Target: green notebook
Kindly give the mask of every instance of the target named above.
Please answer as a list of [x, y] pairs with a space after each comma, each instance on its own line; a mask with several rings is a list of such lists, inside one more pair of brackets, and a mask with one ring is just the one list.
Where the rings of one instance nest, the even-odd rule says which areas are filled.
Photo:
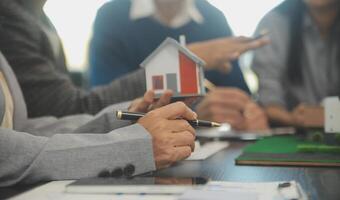
[[340, 146], [326, 146], [322, 143], [314, 142], [303, 140], [295, 136], [274, 136], [272, 137], [264, 138], [253, 144], [246, 147], [243, 152], [236, 160], [236, 164], [241, 165], [261, 165], [284, 166], [340, 166]]

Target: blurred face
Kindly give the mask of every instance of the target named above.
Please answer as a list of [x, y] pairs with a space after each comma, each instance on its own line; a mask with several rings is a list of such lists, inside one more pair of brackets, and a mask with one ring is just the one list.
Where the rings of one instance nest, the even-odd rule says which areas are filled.
[[339, 4], [340, 2], [340, 0], [304, 0], [304, 1], [308, 6], [308, 7], [316, 9], [322, 9], [329, 8], [335, 5], [335, 4]]

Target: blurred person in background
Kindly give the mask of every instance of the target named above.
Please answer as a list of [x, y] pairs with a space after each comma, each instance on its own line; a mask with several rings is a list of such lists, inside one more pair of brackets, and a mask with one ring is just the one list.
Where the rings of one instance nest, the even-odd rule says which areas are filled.
[[43, 11], [43, 7], [47, 0], [0, 0], [0, 49], [13, 69], [23, 92], [28, 111], [28, 117], [37, 117], [49, 115], [59, 117], [68, 115], [84, 113], [95, 114], [104, 108], [112, 104], [134, 99], [143, 95], [145, 91], [140, 89], [141, 81], [141, 77], [140, 72], [133, 73], [104, 86], [98, 87], [88, 91], [75, 86], [71, 80], [65, 61], [64, 52], [59, 36], [53, 25]]
[[95, 21], [93, 38], [90, 47], [90, 75], [92, 84], [96, 86], [105, 84], [122, 76], [140, 69], [139, 64], [168, 37], [178, 40], [181, 35], [185, 35], [189, 49], [204, 60], [207, 64], [205, 74], [207, 79], [220, 88], [210, 92], [197, 107], [198, 114], [202, 118], [219, 122], [227, 122], [237, 129], [266, 129], [266, 118], [261, 108], [252, 101], [248, 96], [250, 92], [246, 84], [237, 61], [238, 57], [246, 51], [260, 47], [268, 43], [267, 39], [254, 40], [244, 37], [232, 37], [232, 32], [222, 12], [213, 6], [205, 0], [115, 0], [107, 3], [99, 10]]
[[285, 0], [283, 3], [274, 9], [263, 18], [257, 29], [257, 33], [267, 29], [271, 40], [271, 44], [256, 51], [253, 63], [253, 68], [259, 78], [259, 93], [260, 101], [265, 108], [271, 122], [280, 125], [288, 125], [306, 127], [322, 127], [324, 124], [324, 110], [320, 105], [325, 97], [330, 96], [338, 96], [340, 92], [340, 0]]

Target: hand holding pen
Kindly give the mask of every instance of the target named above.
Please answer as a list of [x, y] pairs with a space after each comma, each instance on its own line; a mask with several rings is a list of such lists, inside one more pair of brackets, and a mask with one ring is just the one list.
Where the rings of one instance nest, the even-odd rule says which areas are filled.
[[[145, 128], [152, 138], [152, 144], [154, 157], [157, 169], [167, 167], [176, 162], [184, 159], [190, 156], [195, 147], [195, 131], [193, 127], [184, 119], [190, 120], [194, 120], [197, 118], [197, 114], [194, 112], [182, 102], [178, 102], [176, 103], [170, 104], [157, 109], [151, 111], [147, 113], [143, 117], [137, 116], [132, 117], [128, 119], [138, 119], [137, 123]], [[128, 115], [117, 112], [119, 118], [123, 119], [124, 118], [133, 115]]]
[[[116, 115], [117, 119], [123, 120], [127, 120], [136, 121], [145, 116], [145, 113], [126, 112], [124, 111], [116, 111]], [[202, 120], [195, 119], [193, 120], [186, 120], [191, 126], [196, 127], [219, 127], [221, 126], [219, 123]]]

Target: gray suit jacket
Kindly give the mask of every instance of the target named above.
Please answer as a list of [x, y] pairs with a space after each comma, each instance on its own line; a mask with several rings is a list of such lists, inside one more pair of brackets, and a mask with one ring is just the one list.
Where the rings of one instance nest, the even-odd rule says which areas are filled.
[[[60, 117], [70, 115], [83, 113], [94, 114], [106, 107], [112, 104], [134, 99], [143, 95], [145, 91], [145, 75], [142, 70], [128, 75], [105, 86], [95, 88], [89, 91], [84, 90], [75, 86], [71, 80], [66, 67], [62, 48], [53, 48], [61, 45], [58, 36], [53, 27], [41, 10], [32, 10], [30, 5], [24, 5], [35, 1], [11, 0], [0, 0], [0, 49], [10, 64], [17, 77], [25, 98], [29, 117], [36, 117], [50, 115]], [[75, 31], [78, 28], [74, 27]]]
[[[30, 183], [40, 181], [75, 179], [90, 177], [94, 177], [104, 170], [111, 171], [117, 168], [123, 169], [130, 164], [135, 166], [135, 170], [133, 174], [138, 174], [154, 170], [155, 168], [153, 157], [152, 141], [150, 135], [143, 127], [137, 124], [131, 126], [128, 122], [118, 121], [114, 116], [112, 110], [116, 107], [122, 107], [125, 105], [112, 106], [103, 111], [95, 117], [88, 115], [69, 116], [61, 119], [57, 119], [53, 117], [48, 117], [33, 119], [27, 119], [26, 106], [21, 91], [14, 75], [9, 66], [2, 55], [0, 53], [0, 69], [3, 73], [9, 86], [14, 102], [14, 130], [0, 128], [0, 187], [8, 186], [19, 183]], [[5, 103], [0, 103], [0, 116], [3, 116], [4, 108]], [[5, 102], [2, 98], [0, 102]]]

